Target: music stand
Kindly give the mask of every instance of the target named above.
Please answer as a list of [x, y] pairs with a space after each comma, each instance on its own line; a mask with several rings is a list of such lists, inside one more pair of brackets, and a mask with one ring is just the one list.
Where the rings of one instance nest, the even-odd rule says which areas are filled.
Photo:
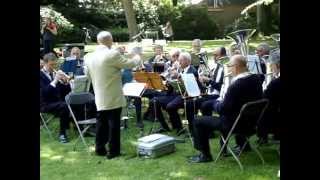
[[[148, 89], [161, 90], [165, 90], [166, 88], [164, 84], [162, 83], [162, 79], [160, 75], [160, 74], [152, 72], [135, 72], [134, 74], [133, 72], [134, 79], [138, 82], [144, 83], [148, 84], [146, 85]], [[151, 129], [150, 130], [149, 134], [151, 134], [153, 131], [155, 124], [158, 120], [156, 114], [156, 103], [155, 98], [153, 102], [154, 104], [154, 116], [155, 118]]]
[[[182, 74], [181, 77], [183, 82], [183, 86], [182, 87], [180, 83], [177, 83], [182, 99], [183, 97], [184, 103], [185, 119], [181, 121], [183, 122], [181, 123], [188, 125], [187, 123], [190, 122], [187, 120], [187, 116], [186, 103], [187, 99], [192, 98], [193, 100], [194, 112], [195, 110], [195, 99], [201, 96], [201, 92], [196, 80], [194, 74]], [[189, 138], [193, 146], [194, 143], [191, 135], [190, 130], [188, 127], [184, 127], [183, 130], [186, 130], [188, 133]], [[184, 90], [186, 91], [183, 91]]]
[[[123, 88], [122, 88], [124, 96], [128, 97], [132, 97], [141, 98], [146, 88], [146, 83], [128, 83], [124, 84]], [[126, 130], [127, 126], [127, 120], [129, 119], [128, 110], [129, 101], [126, 106], [127, 114], [127, 118], [124, 119], [124, 127]], [[141, 130], [143, 134], [143, 128], [139, 129]]]

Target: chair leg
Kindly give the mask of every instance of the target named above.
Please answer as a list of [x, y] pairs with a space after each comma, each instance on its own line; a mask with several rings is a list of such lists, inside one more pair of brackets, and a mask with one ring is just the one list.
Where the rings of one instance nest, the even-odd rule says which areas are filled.
[[48, 127], [46, 122], [41, 114], [40, 113], [40, 117], [42, 121], [43, 126], [42, 124], [43, 127], [44, 125], [44, 127], [48, 133], [50, 137], [50, 138], [54, 139], [51, 132]]
[[241, 162], [237, 156], [236, 156], [232, 150], [227, 144], [229, 138], [228, 137], [226, 141], [223, 137], [224, 136], [221, 136], [223, 143], [223, 145], [220, 150], [214, 162], [215, 164], [219, 158], [220, 158], [224, 148], [227, 148], [230, 153], [231, 153], [233, 157], [237, 162], [241, 170], [243, 170], [243, 166]]
[[[258, 149], [255, 145], [250, 146], [252, 147], [252, 148], [256, 153], [259, 157], [262, 162], [263, 166], [265, 163], [265, 161], [262, 155]], [[245, 145], [249, 142], [249, 138], [246, 138], [246, 142]]]

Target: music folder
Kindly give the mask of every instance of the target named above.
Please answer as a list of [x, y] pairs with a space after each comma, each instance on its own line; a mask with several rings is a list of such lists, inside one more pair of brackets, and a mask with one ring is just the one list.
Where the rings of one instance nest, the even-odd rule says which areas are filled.
[[194, 74], [182, 74], [181, 77], [183, 81], [183, 83], [185, 87], [185, 89], [189, 97], [196, 97], [200, 96], [201, 92], [200, 93], [200, 89], [196, 80]]
[[90, 83], [88, 77], [85, 75], [81, 75], [79, 76], [75, 76], [75, 77], [72, 83], [71, 81], [70, 83], [71, 86], [72, 92], [77, 93], [88, 92], [90, 87]]
[[161, 90], [165, 90], [166, 88], [164, 84], [162, 83], [162, 79], [160, 75], [161, 74], [150, 72], [135, 72], [134, 74], [133, 72], [134, 79], [138, 82], [142, 83], [146, 83], [147, 88], [150, 89]]
[[123, 89], [122, 87], [124, 96], [139, 97], [141, 97], [145, 90], [146, 84], [147, 83], [138, 83], [132, 82], [134, 83], [128, 83], [124, 84]]

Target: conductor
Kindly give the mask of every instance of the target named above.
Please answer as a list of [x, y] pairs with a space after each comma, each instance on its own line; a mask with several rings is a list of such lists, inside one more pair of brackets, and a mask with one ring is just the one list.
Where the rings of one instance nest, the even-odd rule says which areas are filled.
[[[120, 155], [120, 118], [122, 107], [126, 106], [126, 101], [122, 91], [121, 72], [121, 68], [132, 68], [140, 64], [141, 59], [139, 55], [135, 55], [130, 60], [124, 57], [124, 47], [113, 49], [112, 47], [113, 39], [111, 33], [106, 31], [98, 32], [97, 39], [98, 45], [95, 51], [86, 55], [84, 58], [84, 64], [85, 64], [88, 76], [91, 80], [94, 92], [95, 92], [95, 101], [97, 109], [97, 127], [95, 144], [95, 151], [97, 156], [106, 156], [109, 160]], [[108, 151], [105, 146], [108, 142]]]

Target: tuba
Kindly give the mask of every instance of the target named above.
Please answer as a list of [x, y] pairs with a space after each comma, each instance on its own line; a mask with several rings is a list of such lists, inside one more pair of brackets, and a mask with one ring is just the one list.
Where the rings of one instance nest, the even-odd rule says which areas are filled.
[[238, 30], [228, 34], [226, 37], [230, 39], [231, 39], [236, 42], [237, 50], [238, 48], [243, 56], [247, 56], [249, 54], [249, 50], [248, 41], [250, 37], [254, 34], [256, 30], [254, 29], [244, 29], [242, 30]]

